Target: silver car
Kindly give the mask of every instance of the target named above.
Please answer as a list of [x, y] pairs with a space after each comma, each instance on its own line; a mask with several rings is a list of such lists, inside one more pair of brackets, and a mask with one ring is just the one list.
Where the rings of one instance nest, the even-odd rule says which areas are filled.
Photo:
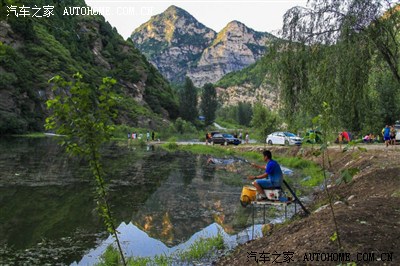
[[269, 134], [266, 139], [266, 143], [270, 145], [278, 144], [279, 145], [301, 145], [303, 140], [302, 138], [290, 132], [275, 132], [270, 134]]

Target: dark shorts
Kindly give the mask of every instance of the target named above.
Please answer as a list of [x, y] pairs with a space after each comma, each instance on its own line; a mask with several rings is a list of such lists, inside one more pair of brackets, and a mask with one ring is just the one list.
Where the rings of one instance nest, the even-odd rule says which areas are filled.
[[390, 139], [393, 140], [394, 140], [396, 136], [394, 135], [395, 136], [390, 136]]
[[384, 139], [384, 141], [389, 141], [390, 139], [390, 137], [389, 136], [385, 136]]

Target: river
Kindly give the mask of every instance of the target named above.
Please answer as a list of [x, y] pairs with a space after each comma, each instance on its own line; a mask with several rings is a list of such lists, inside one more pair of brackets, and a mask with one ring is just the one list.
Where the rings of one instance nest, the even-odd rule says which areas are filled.
[[[159, 254], [169, 254], [179, 249], [184, 249], [200, 237], [222, 234], [228, 246], [233, 247], [239, 242], [248, 241], [251, 224], [250, 208], [243, 209], [239, 202], [242, 185], [248, 182], [241, 178], [254, 171], [238, 160], [237, 165], [228, 168], [207, 164], [207, 156], [179, 152], [170, 153], [152, 146], [140, 147], [114, 143], [104, 149], [104, 166], [107, 173], [107, 182], [110, 186], [110, 200], [124, 251], [129, 256], [153, 256]], [[69, 157], [57, 143], [57, 138], [48, 137], [44, 138], [0, 138], [0, 254], [1, 264], [58, 265], [92, 265], [98, 262], [99, 256], [113, 240], [106, 231], [102, 222], [98, 217], [93, 191], [93, 184], [84, 160]], [[258, 225], [255, 234], [260, 234]]]

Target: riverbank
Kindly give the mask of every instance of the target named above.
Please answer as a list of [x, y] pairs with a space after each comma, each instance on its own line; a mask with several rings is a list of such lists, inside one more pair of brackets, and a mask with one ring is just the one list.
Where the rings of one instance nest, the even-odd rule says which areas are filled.
[[[400, 261], [399, 247], [400, 243], [400, 165], [400, 147], [391, 147], [387, 148], [380, 146], [363, 146], [367, 149], [353, 149], [343, 152], [337, 146], [329, 148], [329, 157], [331, 164], [328, 168], [329, 172], [333, 173], [331, 186], [329, 190], [334, 200], [334, 209], [339, 229], [340, 238], [343, 249], [339, 250], [338, 241], [334, 234], [336, 230], [330, 209], [327, 206], [328, 200], [325, 191], [315, 193], [313, 203], [306, 207], [312, 212], [308, 217], [294, 217], [292, 221], [276, 227], [269, 231], [267, 236], [249, 242], [236, 248], [232, 253], [220, 259], [216, 265], [254, 265], [258, 263], [265, 264], [272, 263], [273, 260], [295, 264], [320, 265], [337, 265], [341, 263], [337, 256], [329, 257], [310, 257], [310, 253], [325, 253], [323, 255], [340, 252], [349, 254], [342, 263], [354, 262], [358, 264], [399, 265]], [[283, 156], [287, 155], [298, 156], [321, 164], [321, 156], [317, 157], [313, 156], [313, 152], [310, 148], [290, 147], [274, 147], [269, 147], [274, 154]], [[350, 182], [335, 183], [346, 170], [356, 173]], [[263, 150], [264, 146], [240, 146], [241, 151]]]

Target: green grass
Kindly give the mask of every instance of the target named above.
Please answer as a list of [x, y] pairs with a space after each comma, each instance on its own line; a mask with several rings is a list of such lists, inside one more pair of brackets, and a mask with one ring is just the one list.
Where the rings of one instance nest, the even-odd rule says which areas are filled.
[[205, 257], [205, 256], [210, 255], [212, 251], [224, 249], [224, 247], [225, 247], [223, 238], [221, 234], [218, 234], [217, 236], [209, 238], [201, 238], [195, 241], [189, 248], [189, 249], [179, 253], [179, 256], [182, 261], [189, 261], [198, 260]]
[[157, 255], [153, 258], [147, 257], [137, 257], [129, 258], [127, 264], [129, 266], [139, 266], [150, 265], [165, 266], [172, 265], [173, 259], [171, 256], [161, 255]]
[[[157, 265], [161, 265], [165, 266], [173, 264], [174, 260], [179, 260], [182, 262], [190, 262], [194, 260], [199, 260], [206, 257], [211, 256], [213, 251], [224, 249], [225, 247], [224, 241], [222, 235], [219, 233], [218, 235], [213, 237], [207, 238], [200, 238], [193, 243], [188, 249], [182, 251], [178, 251], [168, 256], [166, 255], [157, 255], [153, 258], [147, 257], [126, 257], [127, 265], [132, 266]], [[123, 264], [120, 261], [120, 255], [118, 251], [114, 246], [109, 245], [106, 250], [101, 257], [101, 261], [95, 265], [98, 266], [118, 266]]]
[[399, 198], [400, 196], [400, 189], [398, 190], [397, 190], [391, 194], [391, 197], [395, 197]]
[[34, 138], [40, 138], [45, 137], [47, 136], [43, 133], [37, 132], [35, 133], [23, 134], [21, 134], [11, 135], [17, 137]]
[[169, 142], [164, 144], [163, 143], [163, 147], [168, 150], [171, 151], [177, 150], [178, 148], [178, 144], [175, 142]]
[[[171, 256], [161, 255], [156, 255], [153, 259], [154, 264], [157, 265], [165, 266], [172, 265], [173, 260]], [[141, 265], [143, 265], [142, 263]]]
[[[217, 118], [216, 121], [220, 126], [226, 128], [231, 129], [235, 129], [237, 130], [232, 130], [237, 132], [242, 131], [242, 133], [246, 132], [247, 131], [251, 131], [248, 129], [243, 125], [239, 125], [236, 121], [232, 120], [228, 120], [220, 118]], [[225, 132], [227, 130], [220, 130], [216, 129], [215, 131]], [[231, 130], [228, 130], [229, 133]], [[242, 130], [239, 130], [240, 129]]]
[[95, 265], [100, 266], [114, 266], [121, 265], [120, 262], [120, 255], [117, 249], [111, 245], [109, 246], [108, 246], [106, 250], [101, 257], [101, 262]]
[[248, 160], [257, 161], [259, 161], [262, 157], [260, 152], [250, 151], [246, 152], [239, 154], [244, 158]]
[[301, 182], [301, 184], [310, 187], [316, 186], [322, 183], [324, 178], [323, 177], [323, 173], [321, 168], [315, 163], [311, 161], [305, 160], [301, 158], [295, 157], [280, 157], [276, 156], [277, 161], [281, 164], [287, 167], [301, 170], [303, 176], [305, 177], [310, 176], [310, 179]]
[[211, 146], [213, 145], [202, 145], [198, 144], [186, 145], [172, 145], [169, 143], [165, 143], [167, 144], [162, 144], [161, 147], [169, 151], [185, 151], [190, 152], [194, 154], [200, 154], [217, 156], [234, 155], [236, 152], [228, 147], [225, 147], [217, 145]]

